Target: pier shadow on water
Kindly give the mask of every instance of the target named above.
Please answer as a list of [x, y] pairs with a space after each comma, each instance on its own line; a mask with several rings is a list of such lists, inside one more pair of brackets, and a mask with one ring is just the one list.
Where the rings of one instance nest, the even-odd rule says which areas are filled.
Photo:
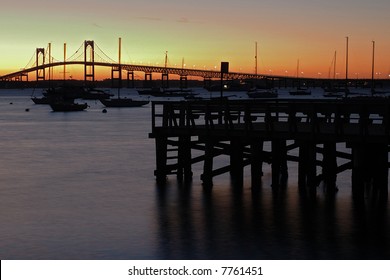
[[325, 259], [390, 259], [389, 213], [387, 203], [378, 203], [372, 200], [367, 200], [363, 203], [346, 196], [326, 195], [320, 191], [314, 197], [300, 193], [297, 187], [290, 184], [286, 183], [276, 191], [266, 184], [258, 188], [234, 186], [234, 183], [226, 181], [211, 188], [197, 188], [190, 183], [183, 185], [172, 181], [163, 186], [156, 186], [156, 217], [158, 240], [157, 258], [162, 259]]

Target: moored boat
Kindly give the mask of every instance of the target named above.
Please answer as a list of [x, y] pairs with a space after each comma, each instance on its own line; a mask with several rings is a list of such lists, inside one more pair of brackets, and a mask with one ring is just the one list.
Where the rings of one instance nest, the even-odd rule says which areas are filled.
[[290, 95], [311, 95], [311, 90], [310, 90], [307, 88], [297, 87], [299, 88], [297, 88], [293, 90], [289, 91]]
[[82, 99], [87, 100], [93, 100], [108, 99], [115, 95], [113, 94], [112, 94], [107, 91], [102, 90], [94, 88], [87, 88], [89, 89], [85, 89], [84, 93], [82, 95]]
[[279, 95], [278, 94], [277, 90], [271, 88], [269, 89], [265, 89], [255, 88], [248, 91], [247, 94], [250, 98], [275, 98]]
[[53, 111], [56, 112], [66, 112], [77, 111], [81, 111], [85, 110], [88, 106], [88, 104], [86, 103], [82, 104], [71, 102], [50, 102], [49, 104]]
[[109, 107], [140, 107], [149, 103], [149, 100], [136, 100], [129, 98], [113, 98], [109, 99], [100, 99], [100, 101], [104, 106]]
[[36, 104], [47, 104], [45, 105], [49, 104], [49, 98], [48, 98], [44, 96], [42, 97], [32, 97], [31, 100]]
[[190, 94], [191, 94], [192, 90], [190, 89], [174, 89], [154, 88], [150, 88], [152, 89], [148, 89], [138, 90], [139, 95], [148, 95], [156, 97], [184, 97]]

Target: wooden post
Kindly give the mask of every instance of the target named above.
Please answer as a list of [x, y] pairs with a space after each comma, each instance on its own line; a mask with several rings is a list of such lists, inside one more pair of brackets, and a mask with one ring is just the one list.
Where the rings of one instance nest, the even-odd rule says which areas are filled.
[[193, 173], [192, 174], [191, 159], [191, 137], [189, 136], [183, 136], [179, 137], [178, 158], [178, 177], [182, 179], [184, 174], [184, 181], [188, 182], [191, 181]]
[[309, 189], [309, 191], [311, 195], [315, 195], [316, 193], [317, 182], [316, 171], [316, 143], [314, 142], [308, 141], [307, 144], [308, 148], [307, 161], [307, 185]]
[[166, 182], [167, 168], [167, 138], [165, 137], [157, 136], [155, 141], [156, 147], [156, 169], [155, 174], [158, 184], [163, 184]]
[[323, 155], [323, 164], [322, 168], [323, 172], [323, 180], [326, 186], [326, 191], [330, 194], [336, 193], [337, 166], [336, 147], [336, 143], [334, 142], [325, 142], [324, 144]]
[[388, 146], [387, 144], [377, 144], [372, 147], [370, 155], [371, 157], [370, 162], [372, 166], [373, 186], [374, 190], [377, 194], [380, 200], [387, 200], [388, 192]]
[[300, 144], [299, 142], [299, 151], [298, 170], [298, 185], [300, 192], [305, 193], [306, 191], [306, 179], [307, 159], [307, 152], [308, 152], [306, 147], [305, 142], [301, 142]]
[[287, 147], [286, 140], [280, 140], [280, 157], [281, 163], [280, 161], [281, 175], [281, 179], [283, 182], [286, 181], [286, 180], [288, 176], [288, 172], [287, 157]]
[[230, 163], [231, 169], [230, 173], [235, 186], [242, 186], [243, 184], [243, 156], [244, 148], [242, 142], [239, 138], [232, 138], [230, 142]]
[[252, 188], [259, 186], [260, 186], [261, 182], [261, 178], [263, 174], [262, 170], [263, 158], [262, 151], [263, 153], [263, 141], [259, 139], [253, 139], [250, 146], [251, 150], [251, 180]]
[[280, 154], [281, 148], [281, 142], [278, 140], [272, 140], [271, 144], [272, 164], [271, 162], [272, 174], [272, 187], [274, 188], [278, 188], [280, 184], [281, 158], [281, 152]]
[[203, 185], [206, 187], [210, 187], [213, 185], [212, 178], [213, 163], [214, 151], [214, 143], [213, 139], [207, 139], [205, 145], [205, 155], [203, 173], [201, 176], [201, 180], [203, 181]]
[[277, 187], [282, 183], [284, 184], [288, 176], [287, 157], [287, 151], [286, 140], [282, 140], [278, 139], [279, 140], [272, 140], [271, 145], [272, 149], [271, 154], [272, 152], [272, 185], [273, 187]]
[[353, 144], [352, 149], [352, 193], [354, 198], [358, 200], [363, 200], [364, 198], [364, 182], [366, 181], [365, 168], [365, 164], [366, 158], [365, 151], [366, 147], [362, 144], [363, 143]]
[[310, 194], [315, 195], [316, 191], [317, 182], [316, 177], [316, 146], [315, 142], [309, 141], [304, 141], [299, 144], [299, 152], [298, 175], [298, 183], [300, 191], [305, 194], [308, 189]]

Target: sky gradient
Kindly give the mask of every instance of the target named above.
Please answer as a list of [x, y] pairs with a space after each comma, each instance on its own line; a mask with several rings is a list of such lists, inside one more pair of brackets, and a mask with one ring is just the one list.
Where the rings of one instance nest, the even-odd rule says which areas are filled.
[[[349, 36], [349, 72], [351, 77], [371, 77], [372, 40], [376, 41], [375, 70], [377, 77], [389, 78], [390, 70], [390, 20], [388, 15], [390, 8], [390, 0], [261, 0], [199, 0], [195, 1], [183, 0], [103, 0], [69, 0], [65, 1], [49, 0], [20, 0], [1, 4], [0, 17], [0, 75], [19, 70], [26, 65], [38, 47], [46, 48], [50, 41], [52, 45], [52, 55], [60, 61], [63, 57], [63, 44], [67, 42], [67, 52], [69, 56], [77, 50], [84, 40], [93, 40], [107, 55], [116, 60], [118, 56], [118, 38], [122, 37], [122, 62], [138, 64], [163, 65], [166, 50], [168, 51], [169, 67], [181, 66], [183, 58], [187, 67], [212, 69], [219, 66], [221, 61], [230, 61], [230, 71], [254, 73], [255, 65], [254, 54], [255, 42], [258, 42], [258, 73], [296, 76], [297, 61], [299, 58], [302, 76], [319, 76], [328, 77], [334, 53], [337, 50], [337, 71], [341, 77], [345, 77], [345, 37]], [[79, 69], [69, 69], [76, 75]], [[54, 74], [59, 73], [63, 69], [56, 69]]]

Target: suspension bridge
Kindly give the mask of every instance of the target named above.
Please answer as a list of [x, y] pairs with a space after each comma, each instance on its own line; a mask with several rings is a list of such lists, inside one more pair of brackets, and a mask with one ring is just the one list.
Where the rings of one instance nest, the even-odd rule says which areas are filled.
[[[216, 70], [210, 70], [180, 67], [154, 66], [127, 64], [120, 63], [120, 53], [118, 62], [111, 58], [93, 41], [85, 40], [76, 52], [66, 59], [66, 45], [64, 45], [64, 58], [62, 61], [52, 57], [51, 52], [50, 43], [48, 48], [37, 48], [29, 62], [25, 67], [18, 71], [7, 74], [0, 77], [0, 81], [29, 81], [29, 73], [35, 73], [35, 77], [36, 81], [50, 79], [50, 69], [55, 67], [65, 67], [69, 65], [79, 65], [84, 66], [84, 81], [95, 81], [95, 67], [106, 67], [111, 68], [112, 78], [122, 78], [122, 71], [127, 73], [127, 79], [134, 79], [134, 72], [145, 72], [145, 80], [152, 80], [152, 73], [161, 73], [163, 80], [168, 80], [168, 75], [176, 75], [180, 77], [180, 80], [187, 80], [187, 76], [201, 77], [206, 80], [217, 79], [221, 78], [221, 72]], [[230, 72], [222, 75], [226, 79], [236, 79], [240, 80], [247, 79], [261, 79], [266, 77], [262, 75], [247, 73]], [[64, 68], [64, 77], [66, 72]]]

